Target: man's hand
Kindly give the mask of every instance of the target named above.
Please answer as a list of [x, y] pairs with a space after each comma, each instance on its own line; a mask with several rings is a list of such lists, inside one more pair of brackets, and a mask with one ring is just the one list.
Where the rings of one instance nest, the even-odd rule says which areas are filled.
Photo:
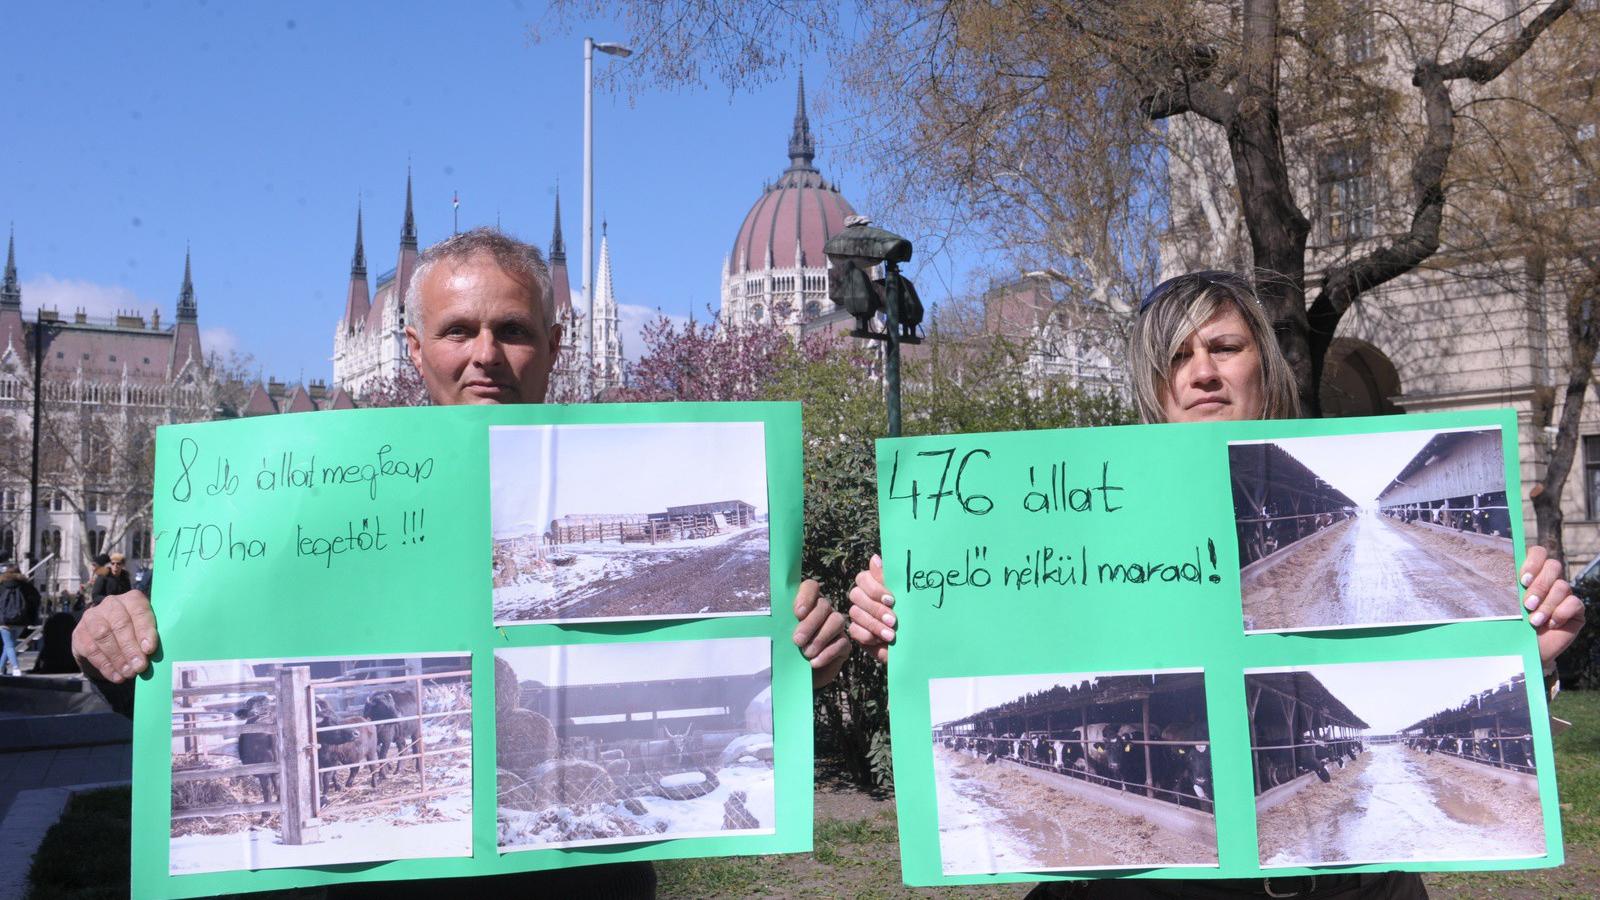
[[158, 646], [156, 623], [148, 597], [141, 591], [134, 590], [123, 594], [105, 597], [101, 603], [86, 610], [72, 633], [72, 648], [81, 668], [99, 673], [105, 680], [118, 684], [147, 669], [150, 656]]
[[809, 579], [802, 582], [795, 600], [795, 614], [799, 623], [793, 634], [794, 642], [811, 664], [813, 673], [813, 690], [820, 689], [833, 681], [850, 653], [850, 643], [844, 632], [845, 620], [820, 593], [817, 582]]
[[851, 601], [849, 634], [851, 638], [881, 662], [886, 664], [890, 644], [896, 639], [894, 630], [897, 620], [891, 610], [894, 600], [885, 587], [881, 558], [875, 554], [872, 558], [868, 570], [857, 573], [856, 584], [848, 594]]
[[1550, 557], [1547, 549], [1539, 544], [1529, 548], [1521, 574], [1521, 584], [1527, 588], [1524, 604], [1529, 613], [1528, 622], [1535, 628], [1542, 663], [1548, 665], [1573, 642], [1585, 623], [1585, 611], [1581, 598], [1572, 593], [1571, 586], [1563, 577], [1564, 567], [1561, 561]]

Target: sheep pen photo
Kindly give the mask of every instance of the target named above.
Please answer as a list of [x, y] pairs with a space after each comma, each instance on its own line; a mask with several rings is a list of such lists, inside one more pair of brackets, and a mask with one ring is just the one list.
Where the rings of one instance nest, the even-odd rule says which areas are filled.
[[694, 641], [554, 646], [496, 651], [495, 669], [499, 848], [504, 851], [644, 842], [672, 838], [775, 833], [775, 802], [770, 639], [731, 638]]
[[1218, 865], [1218, 852], [1204, 675], [1196, 669], [1135, 673], [1087, 673], [940, 678], [929, 681], [930, 707], [941, 868], [945, 875]]
[[508, 426], [490, 428], [493, 623], [497, 625], [585, 621], [617, 621], [769, 614], [770, 610], [770, 554], [764, 425], [758, 421], [621, 425]]
[[177, 664], [174, 669], [171, 746], [172, 768], [169, 872], [175, 874], [471, 855], [471, 668], [469, 655], [443, 655], [219, 661]]

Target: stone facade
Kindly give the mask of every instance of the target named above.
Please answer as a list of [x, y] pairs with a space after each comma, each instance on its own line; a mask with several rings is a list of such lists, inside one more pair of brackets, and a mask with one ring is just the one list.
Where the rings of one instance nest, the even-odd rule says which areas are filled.
[[[190, 262], [186, 259], [174, 323], [163, 327], [159, 309], [149, 317], [127, 310], [108, 320], [92, 319], [80, 309], [67, 319], [53, 309], [40, 309], [32, 322], [23, 317], [13, 238], [0, 288], [0, 431], [7, 439], [0, 443], [0, 557], [26, 562], [31, 528], [39, 535], [38, 559], [49, 559], [34, 574], [35, 582], [45, 591], [74, 590], [87, 585], [92, 555], [120, 551], [128, 555], [130, 570], [151, 564], [152, 540], [150, 512], [155, 429], [158, 425], [209, 419], [214, 413], [218, 394], [203, 355]], [[39, 505], [34, 516], [29, 514], [35, 350], [42, 375]]]

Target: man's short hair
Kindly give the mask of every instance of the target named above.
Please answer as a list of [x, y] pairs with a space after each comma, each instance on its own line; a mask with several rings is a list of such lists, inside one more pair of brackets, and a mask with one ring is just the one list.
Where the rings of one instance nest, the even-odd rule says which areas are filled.
[[445, 260], [463, 262], [479, 254], [488, 254], [504, 272], [525, 287], [542, 312], [547, 329], [556, 321], [549, 271], [542, 254], [537, 247], [520, 241], [493, 228], [480, 227], [450, 237], [429, 247], [421, 253], [406, 288], [404, 312], [407, 324], [420, 329], [422, 323], [420, 287], [436, 264]]

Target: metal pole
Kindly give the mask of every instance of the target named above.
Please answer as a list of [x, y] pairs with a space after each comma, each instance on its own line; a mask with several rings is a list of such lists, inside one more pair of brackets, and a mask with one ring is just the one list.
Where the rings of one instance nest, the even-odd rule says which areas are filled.
[[886, 265], [885, 297], [886, 328], [887, 332], [885, 373], [888, 395], [886, 399], [888, 416], [888, 437], [901, 437], [901, 423], [899, 337], [899, 308], [902, 292], [897, 264], [889, 261]]
[[587, 309], [588, 333], [584, 350], [585, 358], [582, 364], [585, 374], [582, 380], [587, 385], [589, 371], [593, 365], [595, 345], [595, 310], [592, 292], [592, 253], [593, 183], [593, 101], [592, 78], [594, 43], [592, 38], [586, 37], [584, 41], [584, 102], [583, 173], [582, 252], [581, 292]]
[[31, 566], [38, 557], [38, 547], [39, 531], [38, 526], [40, 437], [42, 414], [42, 361], [44, 353], [43, 342], [45, 323], [41, 320], [34, 325], [33, 370], [33, 396], [30, 477], [30, 490], [28, 562]]

